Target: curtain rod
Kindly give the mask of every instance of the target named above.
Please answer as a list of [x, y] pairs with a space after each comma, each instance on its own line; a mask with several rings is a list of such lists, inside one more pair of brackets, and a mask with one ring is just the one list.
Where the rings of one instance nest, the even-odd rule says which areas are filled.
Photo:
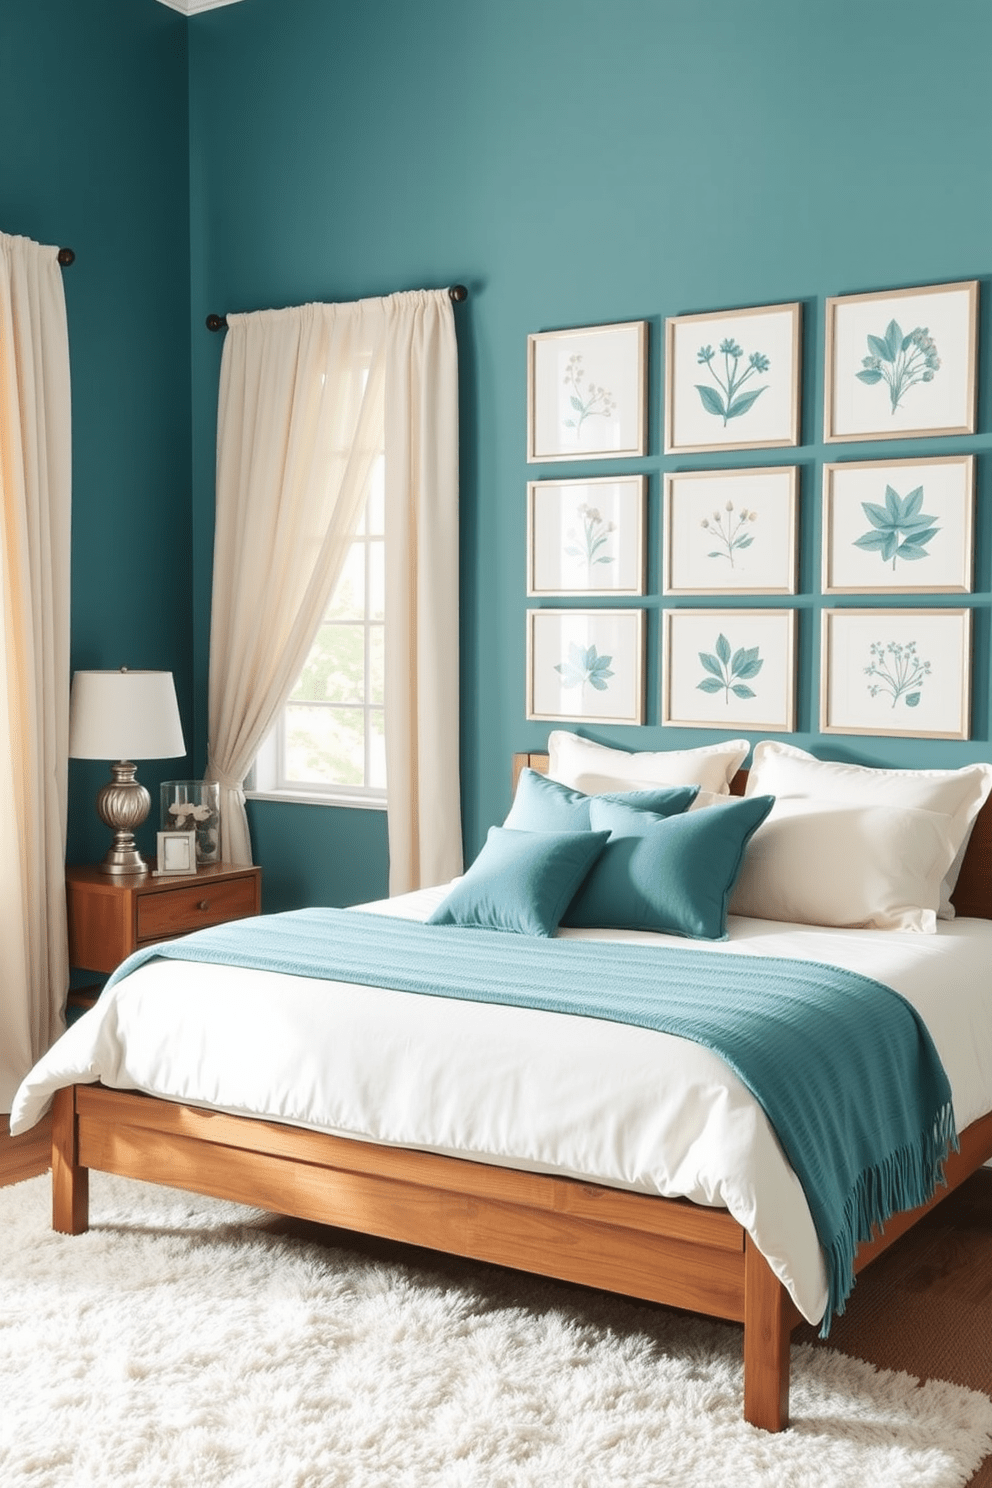
[[71, 265], [74, 261], [76, 256], [74, 250], [66, 247], [62, 247], [58, 249], [57, 260], [60, 265], [64, 267]]
[[[225, 316], [214, 314], [208, 314], [205, 320], [206, 328], [213, 332], [219, 331], [227, 328], [227, 320]], [[456, 303], [462, 302], [468, 298], [468, 290], [464, 285], [456, 284], [449, 288], [448, 293], [451, 300]]]

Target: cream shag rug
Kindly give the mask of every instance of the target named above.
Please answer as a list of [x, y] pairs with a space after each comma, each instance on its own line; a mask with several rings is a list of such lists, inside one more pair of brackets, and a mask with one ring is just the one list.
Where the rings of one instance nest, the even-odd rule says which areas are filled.
[[654, 1307], [415, 1251], [396, 1262], [391, 1247], [340, 1248], [329, 1233], [180, 1192], [92, 1174], [91, 1233], [75, 1239], [52, 1234], [47, 1177], [0, 1190], [0, 1476], [4, 1488], [220, 1488], [717, 1488], [961, 1488], [992, 1446], [992, 1400], [963, 1388], [878, 1370], [829, 1350], [800, 1347], [793, 1352], [792, 1430], [774, 1437], [741, 1421], [741, 1331]]

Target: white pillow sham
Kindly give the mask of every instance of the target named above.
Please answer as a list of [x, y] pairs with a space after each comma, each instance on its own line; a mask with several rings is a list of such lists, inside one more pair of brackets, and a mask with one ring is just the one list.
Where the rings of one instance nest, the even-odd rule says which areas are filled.
[[942, 880], [954, 856], [956, 840], [951, 817], [939, 813], [888, 805], [859, 805], [792, 798], [777, 799], [767, 819], [752, 837], [729, 906], [730, 913], [765, 919], [836, 927], [935, 932]]
[[793, 797], [865, 805], [890, 805], [939, 813], [952, 819], [953, 859], [942, 883], [938, 916], [949, 920], [955, 915], [949, 898], [956, 884], [975, 818], [992, 790], [992, 764], [978, 763], [953, 770], [886, 769], [819, 760], [798, 747], [775, 740], [756, 744], [745, 794], [772, 794], [778, 799]]
[[687, 750], [643, 751], [632, 752], [599, 744], [565, 730], [553, 730], [548, 737], [549, 778], [590, 795], [621, 790], [644, 789], [659, 785], [698, 785], [707, 791], [722, 795], [728, 794], [730, 783], [751, 748], [747, 741], [738, 739]]

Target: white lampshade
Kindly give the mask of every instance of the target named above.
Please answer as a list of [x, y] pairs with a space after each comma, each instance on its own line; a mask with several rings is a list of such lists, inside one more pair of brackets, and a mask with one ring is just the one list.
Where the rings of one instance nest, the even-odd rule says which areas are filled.
[[185, 755], [186, 751], [172, 672], [128, 669], [116, 671], [77, 671], [73, 678], [70, 698], [69, 757], [114, 761], [171, 758]]

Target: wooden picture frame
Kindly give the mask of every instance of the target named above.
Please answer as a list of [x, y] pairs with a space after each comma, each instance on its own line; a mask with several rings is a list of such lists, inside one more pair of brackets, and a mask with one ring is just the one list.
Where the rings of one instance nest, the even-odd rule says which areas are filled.
[[154, 872], [155, 876], [190, 875], [195, 874], [197, 869], [196, 856], [196, 831], [192, 830], [166, 830], [157, 832], [157, 863]]
[[780, 595], [796, 593], [799, 471], [797, 466], [769, 466], [730, 470], [700, 470], [665, 473], [663, 491], [663, 593], [667, 595]]
[[647, 449], [647, 400], [648, 322], [644, 320], [533, 333], [527, 339], [527, 462], [533, 463], [645, 456]]
[[801, 330], [801, 302], [683, 315], [666, 319], [665, 365], [665, 453], [674, 453], [756, 449], [798, 445], [800, 432]]
[[821, 733], [961, 740], [970, 738], [971, 609], [932, 608], [922, 609], [827, 609], [822, 612], [820, 727]]
[[526, 686], [526, 718], [556, 722], [587, 722], [640, 725], [643, 721], [645, 668], [644, 663], [646, 616], [644, 609], [532, 609], [527, 612]]
[[662, 726], [762, 732], [791, 732], [795, 729], [796, 611], [790, 608], [756, 609], [743, 607], [727, 610], [667, 609], [663, 611]]
[[639, 596], [645, 594], [645, 538], [647, 478], [644, 474], [580, 479], [531, 481], [527, 487], [527, 597], [594, 596]]
[[823, 466], [822, 589], [825, 594], [887, 593], [896, 594], [962, 594], [973, 589], [973, 519], [975, 492], [975, 457], [969, 454], [887, 461], [851, 461]]
[[952, 283], [829, 297], [826, 305], [824, 441], [828, 443], [974, 433], [976, 428], [977, 349], [979, 296], [977, 279]]

